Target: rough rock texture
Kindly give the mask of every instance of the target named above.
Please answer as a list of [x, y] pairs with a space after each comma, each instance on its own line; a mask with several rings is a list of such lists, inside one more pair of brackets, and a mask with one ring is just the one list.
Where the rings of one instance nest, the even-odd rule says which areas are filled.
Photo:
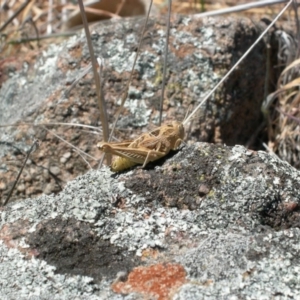
[[66, 185], [65, 189], [57, 195], [40, 197], [10, 204], [1, 210], [0, 237], [0, 287], [1, 299], [50, 299], [88, 299], [288, 299], [300, 298], [300, 284], [298, 279], [300, 254], [299, 237], [300, 173], [286, 163], [261, 151], [250, 151], [241, 146], [230, 147], [199, 143], [190, 146], [184, 146], [164, 160], [143, 169], [136, 169], [120, 174], [113, 174], [106, 168], [99, 171], [91, 171]]
[[[8, 73], [3, 78], [11, 77], [2, 84], [0, 92], [0, 125], [18, 122], [46, 123], [53, 122], [67, 122], [98, 126], [99, 120], [95, 89], [91, 73], [82, 78], [79, 76], [90, 62], [85, 36], [80, 34], [58, 45], [52, 45], [41, 54], [34, 53], [23, 65], [12, 63]], [[264, 27], [247, 19], [221, 18], [197, 19], [173, 16], [168, 59], [167, 89], [165, 93], [164, 120], [183, 120], [189, 104], [197, 104], [256, 39]], [[91, 157], [85, 156], [85, 162], [78, 153], [40, 126], [1, 127], [0, 134], [0, 197], [2, 201], [8, 194], [23, 162], [26, 153], [36, 137], [42, 142], [41, 147], [33, 154], [28, 162], [12, 199], [20, 199], [39, 195], [43, 192], [49, 194], [59, 192], [68, 181], [90, 169], [87, 160], [93, 168], [98, 163]], [[262, 41], [226, 82], [222, 89], [207, 103], [191, 129], [191, 138], [195, 140], [225, 143], [232, 145], [246, 143], [260, 124], [260, 108], [264, 93], [265, 65], [266, 60], [265, 45]], [[126, 105], [126, 109], [117, 127], [117, 137], [129, 139], [157, 124], [163, 65], [162, 55], [164, 47], [166, 22], [162, 17], [149, 21], [143, 43], [141, 54], [135, 69], [133, 82]], [[110, 123], [112, 122], [130, 72], [144, 20], [140, 18], [104, 22], [92, 28], [92, 38], [96, 55], [104, 58], [104, 91]], [[50, 129], [94, 158], [99, 160], [100, 154], [95, 146], [102, 136], [92, 131], [76, 127], [68, 127], [60, 125]], [[70, 89], [72, 83], [76, 78], [81, 78], [76, 86]]]

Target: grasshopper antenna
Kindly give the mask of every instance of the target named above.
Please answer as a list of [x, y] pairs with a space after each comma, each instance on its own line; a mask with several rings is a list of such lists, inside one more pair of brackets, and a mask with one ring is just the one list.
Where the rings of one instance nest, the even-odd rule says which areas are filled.
[[192, 105], [191, 103], [188, 107], [187, 111], [184, 118], [183, 123], [185, 121], [192, 107]]
[[101, 79], [97, 71], [97, 64], [93, 48], [87, 20], [84, 8], [83, 2], [84, 1], [80, 0], [78, 2], [80, 8], [82, 20], [85, 31], [88, 46], [91, 59], [91, 62], [94, 76], [95, 80], [97, 96], [99, 109], [100, 111], [100, 119], [102, 124], [103, 132], [103, 140], [106, 141], [108, 140], [109, 136], [108, 121], [106, 107], [104, 99], [103, 94], [101, 91], [102, 86], [101, 81]]
[[294, 0], [290, 0], [286, 5], [274, 19], [267, 27], [253, 44], [243, 55], [234, 65], [219, 82], [204, 98], [196, 107], [188, 117], [183, 121], [183, 125], [186, 125], [197, 112], [200, 108], [210, 97], [219, 87], [230, 75], [241, 62], [252, 50], [259, 42], [269, 30], [277, 21], [281, 16], [287, 9], [291, 4]]
[[[130, 85], [132, 81], [134, 69], [136, 64], [139, 53], [141, 48], [142, 42], [142, 41], [146, 28], [148, 22], [153, 0], [151, 0], [149, 6], [147, 13], [146, 18], [142, 32], [139, 42], [138, 47], [134, 61], [131, 72], [130, 77], [127, 83], [126, 88], [121, 101], [121, 104], [116, 114], [116, 117], [114, 122], [112, 128], [108, 141], [109, 142], [112, 140], [113, 134], [120, 115], [123, 110], [124, 105], [127, 98]], [[99, 169], [102, 166], [104, 158], [105, 155], [104, 154], [99, 164]]]
[[168, 0], [168, 11], [167, 22], [166, 39], [164, 53], [163, 75], [162, 86], [161, 95], [160, 106], [159, 125], [161, 127], [162, 119], [163, 108], [164, 94], [166, 82], [166, 72], [167, 64], [168, 46], [169, 40], [170, 24], [171, 12], [172, 0]]

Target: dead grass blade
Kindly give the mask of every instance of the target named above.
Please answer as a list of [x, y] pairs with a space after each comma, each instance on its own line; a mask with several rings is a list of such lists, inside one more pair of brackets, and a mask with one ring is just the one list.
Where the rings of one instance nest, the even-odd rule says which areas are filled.
[[[129, 87], [130, 87], [132, 81], [134, 69], [140, 52], [143, 38], [149, 18], [153, 2], [153, 0], [150, 0], [149, 6], [146, 17], [145, 21], [140, 38], [139, 42], [134, 61], [131, 71], [131, 73], [125, 89], [124, 93], [122, 97], [121, 104], [116, 114], [115, 120], [112, 126], [111, 132], [108, 141], [110, 142], [112, 139], [115, 128], [121, 114], [123, 110], [125, 102], [128, 96]], [[103, 155], [102, 159], [101, 159], [99, 164], [99, 168], [101, 168], [105, 156]]]
[[[99, 16], [107, 16], [105, 17], [120, 19], [121, 17], [117, 14], [119, 13], [111, 13], [111, 12], [99, 9], [97, 9], [89, 7], [85, 7], [85, 11], [91, 13], [92, 13]], [[79, 8], [75, 5], [69, 4], [65, 6], [65, 9], [73, 10], [77, 10], [75, 9]]]
[[89, 128], [101, 132], [103, 131], [99, 128], [94, 126], [82, 124], [72, 123], [55, 122], [47, 123], [35, 123], [27, 122], [29, 123], [23, 122], [19, 123], [13, 124], [0, 125], [0, 129], [2, 127], [9, 127], [28, 126], [51, 126], [55, 125], [60, 126], [74, 126], [78, 127]]
[[[293, 80], [285, 85], [281, 88], [280, 87], [280, 92], [285, 92], [295, 87], [299, 87], [300, 85], [300, 78], [297, 78]], [[287, 95], [287, 99], [288, 99], [290, 95]], [[284, 102], [286, 102], [285, 100]]]
[[161, 96], [160, 105], [159, 125], [161, 127], [163, 109], [164, 95], [165, 88], [166, 82], [166, 73], [167, 63], [168, 47], [169, 41], [170, 27], [171, 9], [172, 4], [172, 0], [168, 0], [168, 11], [167, 20], [166, 39], [164, 53], [163, 75], [162, 86]]
[[[289, 35], [281, 32], [282, 41], [280, 52], [285, 54], [278, 58], [287, 64], [287, 65], [280, 75], [277, 85], [277, 89], [274, 93], [270, 95], [266, 101], [267, 105], [267, 112], [269, 116], [269, 108], [275, 105], [275, 113], [277, 110], [277, 114], [273, 113], [272, 116], [268, 117], [268, 128], [269, 148], [280, 156], [284, 160], [296, 167], [300, 167], [300, 126], [299, 122], [300, 118], [300, 66], [299, 49], [297, 49], [298, 42]], [[278, 99], [276, 103], [273, 100]], [[299, 32], [297, 35], [299, 40]]]
[[12, 187], [7, 197], [3, 203], [2, 202], [2, 206], [4, 206], [8, 203], [15, 188], [19, 180], [24, 168], [31, 153], [35, 151], [39, 146], [40, 143], [39, 140], [34, 140], [34, 141], [26, 156], [23, 164]]
[[84, 7], [82, 0], [78, 1], [80, 7], [81, 13], [82, 18], [86, 36], [88, 46], [91, 58], [92, 67], [96, 85], [96, 90], [97, 94], [98, 104], [100, 112], [100, 118], [103, 130], [103, 137], [104, 141], [108, 141], [109, 136], [108, 121], [105, 102], [103, 97], [101, 97], [101, 80], [99, 75], [97, 71], [97, 62], [95, 57], [93, 48], [90, 34], [88, 26], [87, 19], [85, 14]]
[[298, 65], [300, 65], [300, 58], [295, 60], [287, 66], [282, 72], [280, 77], [281, 77], [287, 73], [289, 71], [294, 68]]
[[1, 33], [12, 21], [12, 20], [16, 18], [26, 7], [31, 1], [32, 0], [26, 0], [26, 2], [20, 6], [8, 20], [1, 26], [0, 31]]
[[268, 6], [288, 2], [285, 0], [265, 0], [261, 1], [255, 1], [250, 3], [246, 3], [238, 5], [228, 8], [224, 8], [217, 10], [205, 12], [193, 15], [196, 17], [208, 17], [226, 14], [239, 12], [252, 9], [255, 8]]
[[[45, 127], [43, 127], [46, 131], [53, 135], [57, 138], [59, 139], [75, 150], [83, 155], [87, 156], [88, 157], [93, 160], [97, 161], [97, 159], [85, 152], [73, 145], [58, 135], [52, 131], [48, 129]], [[89, 164], [88, 164], [89, 166], [91, 165]]]

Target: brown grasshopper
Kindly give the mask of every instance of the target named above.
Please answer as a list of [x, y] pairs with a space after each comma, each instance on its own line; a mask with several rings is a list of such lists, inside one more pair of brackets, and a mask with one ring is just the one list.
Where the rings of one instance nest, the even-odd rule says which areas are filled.
[[101, 142], [96, 145], [101, 151], [118, 156], [112, 163], [111, 168], [112, 171], [116, 172], [124, 170], [138, 164], [142, 164], [143, 169], [148, 163], [159, 159], [167, 155], [172, 150], [176, 150], [180, 145], [184, 137], [184, 127], [182, 123], [175, 121], [174, 122], [163, 125], [148, 133], [143, 134], [134, 140], [126, 141], [118, 143], [119, 142]]

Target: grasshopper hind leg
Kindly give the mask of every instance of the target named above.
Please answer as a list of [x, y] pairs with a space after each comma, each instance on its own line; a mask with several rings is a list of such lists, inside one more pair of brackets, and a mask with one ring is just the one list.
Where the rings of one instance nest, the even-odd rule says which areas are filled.
[[148, 151], [148, 153], [144, 162], [144, 163], [141, 168], [143, 168], [150, 162], [149, 158], [151, 154], [152, 151], [150, 151], [152, 150]]

